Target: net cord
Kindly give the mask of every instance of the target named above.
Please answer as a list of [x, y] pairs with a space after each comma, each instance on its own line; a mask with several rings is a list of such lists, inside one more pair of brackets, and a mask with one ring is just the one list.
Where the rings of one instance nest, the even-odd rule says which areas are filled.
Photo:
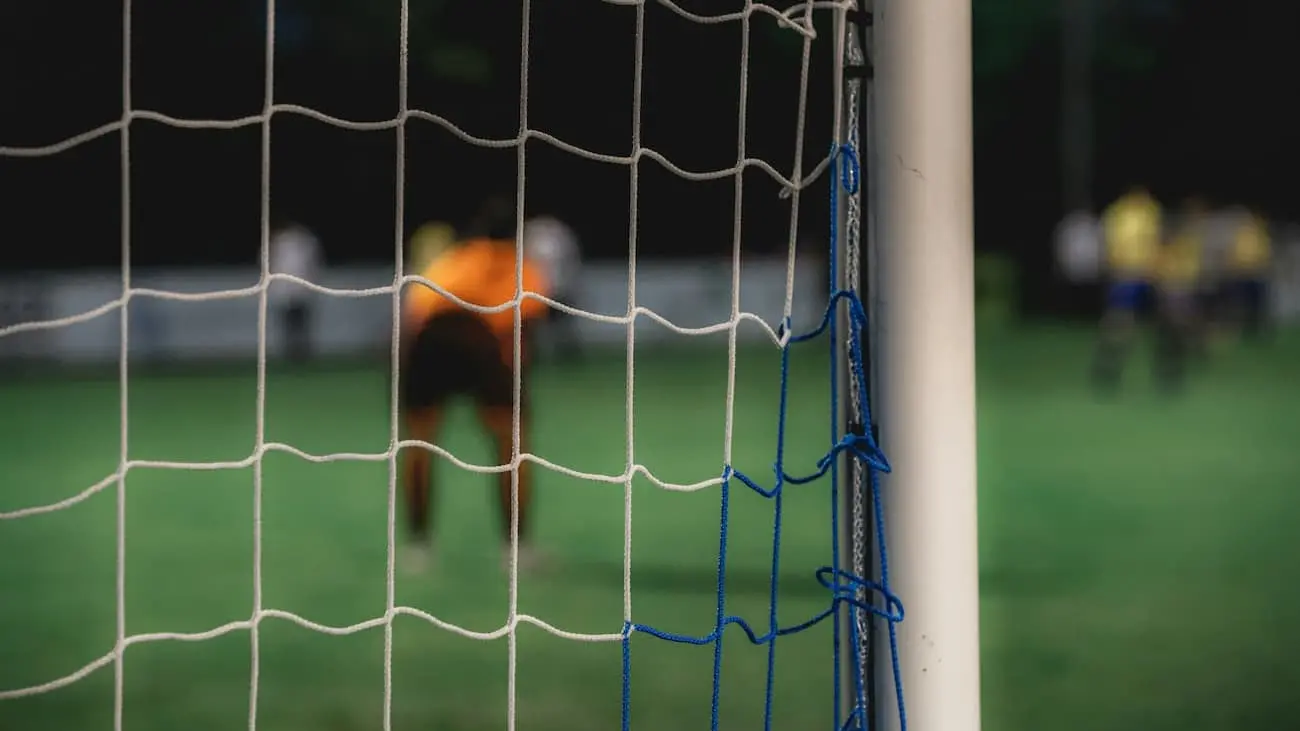
[[[126, 617], [126, 519], [127, 508], [126, 477], [130, 460], [129, 455], [129, 307], [132, 280], [131, 256], [131, 142], [129, 125], [123, 124], [119, 135], [120, 151], [121, 261], [121, 294], [119, 318], [119, 370], [120, 448], [119, 463], [113, 480], [116, 490], [116, 572], [115, 576], [116, 632], [114, 647], [110, 655], [113, 663], [114, 685], [113, 718], [114, 731], [123, 731], [125, 678], [124, 655], [128, 640]], [[132, 0], [123, 0], [122, 100], [123, 118], [129, 118], [133, 104], [131, 90], [132, 62]]]
[[399, 0], [398, 113], [395, 146], [395, 174], [394, 233], [394, 279], [392, 299], [392, 330], [390, 348], [390, 395], [389, 422], [390, 438], [387, 453], [387, 530], [383, 665], [383, 694], [382, 731], [392, 731], [394, 624], [397, 613], [396, 586], [398, 484], [400, 465], [401, 420], [399, 411], [401, 382], [400, 377], [401, 359], [402, 281], [404, 277], [405, 251], [404, 242], [406, 154], [406, 123], [409, 118], [409, 39], [410, 27], [409, 0]]

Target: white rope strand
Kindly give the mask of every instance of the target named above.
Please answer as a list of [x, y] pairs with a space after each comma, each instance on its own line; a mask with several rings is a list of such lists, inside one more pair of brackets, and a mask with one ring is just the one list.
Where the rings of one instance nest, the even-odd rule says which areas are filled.
[[[735, 166], [734, 185], [732, 260], [730, 327], [728, 331], [728, 372], [727, 376], [723, 456], [723, 464], [730, 466], [732, 462], [733, 437], [734, 431], [738, 327], [741, 317], [741, 280], [742, 266], [744, 165], [739, 163]], [[750, 16], [752, 12], [752, 0], [746, 0], [746, 11], [741, 18], [741, 42], [737, 131], [737, 159], [743, 161], [746, 156], [747, 120], [749, 87], [750, 45]]]
[[267, 332], [270, 267], [272, 112], [274, 105], [275, 19], [275, 0], [267, 0], [264, 58], [264, 96], [261, 132], [260, 205], [261, 209], [259, 258], [260, 280], [258, 288], [258, 323], [254, 454], [252, 467], [253, 483], [253, 508], [252, 593], [253, 605], [249, 628], [250, 640], [250, 669], [248, 715], [248, 731], [256, 731], [259, 703], [261, 661], [260, 622], [263, 611], [262, 551], [263, 463], [266, 439]]
[[[392, 295], [392, 327], [390, 353], [389, 449], [387, 453], [387, 527], [383, 669], [383, 703], [382, 730], [392, 730], [394, 621], [397, 614], [396, 597], [397, 509], [400, 451], [397, 447], [401, 440], [400, 401], [400, 379], [402, 304], [402, 282], [405, 262], [404, 247], [406, 162], [406, 126], [400, 121], [396, 130], [396, 174], [394, 217], [394, 285]], [[398, 120], [405, 120], [408, 111], [409, 45], [410, 22], [409, 0], [400, 0], [399, 25]]]
[[[131, 294], [131, 151], [129, 126], [123, 123], [120, 134], [121, 278], [122, 293], [118, 310], [120, 337], [119, 348], [120, 460], [116, 475], [116, 608], [116, 641], [112, 659], [114, 666], [114, 694], [113, 717], [114, 731], [123, 731], [125, 688], [124, 653], [128, 641], [126, 623], [126, 541], [127, 477], [129, 461], [129, 301]], [[132, 0], [123, 0], [123, 15], [121, 75], [123, 119], [129, 118], [132, 102]]]
[[[513, 310], [513, 320], [512, 439], [510, 473], [510, 497], [508, 615], [507, 623], [510, 627], [507, 642], [507, 731], [515, 731], [517, 722], [518, 647], [515, 626], [519, 611], [520, 465], [522, 426], [522, 311], [524, 259], [523, 245], [526, 187], [526, 143], [517, 146], [515, 240], [516, 251], [515, 260], [516, 293]], [[518, 123], [521, 139], [526, 139], [528, 128], [530, 40], [530, 1], [523, 0], [521, 4], [521, 25]]]
[[264, 453], [274, 451], [283, 452], [314, 463], [345, 461], [380, 462], [391, 460], [395, 450], [414, 448], [424, 449], [451, 462], [460, 469], [478, 473], [498, 473], [512, 469], [516, 462], [528, 461], [552, 471], [570, 476], [586, 482], [621, 484], [639, 475], [661, 489], [673, 492], [693, 492], [721, 484], [721, 478], [716, 477], [691, 483], [677, 483], [664, 480], [654, 474], [645, 465], [635, 464], [617, 475], [581, 471], [548, 460], [532, 453], [520, 453], [514, 462], [503, 465], [480, 465], [467, 462], [443, 447], [420, 440], [400, 440], [393, 449], [377, 453], [349, 453], [311, 454], [291, 445], [274, 442], [266, 442], [260, 451], [239, 460], [205, 462], [150, 460], [130, 460], [121, 468], [79, 492], [57, 502], [0, 512], [0, 520], [24, 518], [65, 509], [82, 502], [117, 482], [122, 474], [133, 469], [160, 469], [201, 471], [246, 469], [255, 463]]
[[[803, 159], [809, 77], [813, 36], [804, 35], [802, 45], [794, 153], [791, 178], [796, 180], [802, 178]], [[786, 272], [786, 289], [783, 319], [789, 321], [793, 313], [796, 272], [798, 226], [800, 210], [800, 189], [792, 188], [789, 195], [791, 202]], [[802, 23], [811, 29], [813, 22], [813, 1], [803, 4], [804, 13]], [[791, 13], [797, 8], [791, 8]]]
[[181, 129], [235, 129], [263, 124], [272, 115], [296, 114], [342, 129], [358, 131], [379, 131], [393, 129], [414, 119], [434, 123], [463, 141], [480, 147], [505, 149], [520, 146], [530, 139], [542, 141], [558, 149], [589, 160], [624, 166], [642, 158], [652, 159], [672, 173], [684, 179], [699, 182], [718, 180], [734, 176], [740, 168], [757, 168], [764, 172], [783, 189], [806, 188], [824, 172], [829, 161], [829, 155], [803, 180], [789, 180], [769, 163], [759, 158], [744, 158], [736, 165], [724, 169], [693, 171], [683, 168], [652, 148], [639, 147], [629, 155], [612, 155], [589, 150], [539, 130], [529, 130], [511, 138], [489, 138], [472, 135], [442, 116], [419, 110], [408, 110], [403, 114], [383, 121], [354, 121], [331, 116], [309, 108], [291, 104], [277, 104], [260, 114], [227, 120], [203, 120], [179, 118], [145, 110], [134, 110], [125, 118], [52, 144], [40, 146], [0, 146], [0, 157], [46, 157], [64, 152], [101, 137], [120, 132], [136, 119], [147, 119]]
[[[632, 563], [632, 518], [635, 459], [635, 340], [637, 302], [637, 251], [639, 227], [639, 189], [640, 171], [638, 162], [634, 160], [629, 165], [628, 281], [625, 368], [626, 471], [628, 478], [624, 485], [624, 540], [623, 567], [624, 621], [630, 628], [632, 620], [632, 594], [631, 585]], [[634, 40], [634, 68], [632, 113], [631, 144], [633, 150], [640, 149], [642, 132], [643, 66], [645, 39], [645, 4], [639, 4], [636, 9]]]

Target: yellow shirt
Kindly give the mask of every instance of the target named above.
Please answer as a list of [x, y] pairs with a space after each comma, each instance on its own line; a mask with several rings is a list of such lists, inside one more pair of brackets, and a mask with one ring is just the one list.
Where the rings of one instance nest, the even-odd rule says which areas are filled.
[[408, 268], [412, 271], [422, 271], [434, 261], [448, 251], [454, 246], [456, 237], [454, 230], [450, 225], [438, 222], [430, 222], [419, 227], [411, 237], [408, 248], [409, 258]]
[[[514, 240], [475, 239], [449, 251], [429, 264], [420, 274], [461, 300], [480, 307], [500, 306], [514, 299], [516, 294], [516, 248]], [[433, 316], [460, 308], [459, 304], [421, 283], [414, 282], [407, 285], [404, 296], [404, 320], [417, 328]], [[514, 328], [513, 308], [490, 313], [478, 313], [498, 336], [505, 338], [512, 336]], [[549, 294], [548, 285], [539, 268], [526, 259], [523, 263], [523, 290], [545, 296]], [[532, 298], [524, 298], [520, 304], [521, 317], [525, 320], [542, 315], [548, 306]]]
[[1184, 232], [1175, 236], [1173, 240], [1161, 247], [1156, 262], [1155, 272], [1158, 280], [1163, 285], [1179, 287], [1187, 287], [1195, 285], [1201, 271], [1202, 244], [1201, 237], [1191, 232]]
[[1271, 259], [1271, 247], [1266, 224], [1256, 216], [1251, 216], [1248, 221], [1242, 224], [1235, 234], [1229, 254], [1229, 267], [1236, 273], [1259, 273], [1267, 268]]
[[1133, 194], [1120, 199], [1107, 208], [1103, 215], [1107, 263], [1112, 275], [1119, 278], [1146, 278], [1151, 274], [1160, 248], [1161, 226], [1161, 211], [1158, 203], [1148, 196]]

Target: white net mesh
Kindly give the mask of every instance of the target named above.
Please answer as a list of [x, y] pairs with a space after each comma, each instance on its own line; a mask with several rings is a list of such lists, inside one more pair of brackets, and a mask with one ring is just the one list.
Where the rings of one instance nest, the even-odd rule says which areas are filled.
[[[853, 2], [800, 2], [781, 9], [748, 1], [742, 11], [714, 16], [691, 13], [667, 0], [658, 2], [693, 24], [739, 23], [743, 28], [735, 165], [705, 172], [685, 170], [641, 142], [644, 0], [606, 0], [609, 4], [635, 6], [637, 18], [632, 137], [629, 155], [616, 156], [584, 149], [529, 126], [529, 1], [524, 0], [518, 135], [508, 139], [477, 138], [436, 113], [410, 108], [407, 95], [409, 15], [404, 1], [401, 12], [399, 112], [393, 119], [368, 122], [339, 119], [309, 108], [275, 102], [275, 0], [268, 0], [265, 54], [265, 96], [261, 114], [234, 119], [183, 119], [136, 107], [132, 101], [132, 1], [123, 0], [122, 117], [112, 122], [61, 141], [37, 147], [0, 147], [0, 158], [55, 156], [104, 136], [119, 135], [121, 151], [121, 296], [92, 309], [62, 318], [18, 322], [0, 327], [0, 339], [58, 329], [119, 313], [120, 456], [117, 468], [98, 482], [63, 500], [0, 511], [0, 519], [10, 521], [65, 510], [109, 489], [116, 492], [117, 635], [113, 646], [72, 673], [27, 687], [0, 688], [0, 702], [55, 691], [112, 664], [114, 670], [113, 728], [123, 729], [124, 654], [128, 647], [162, 640], [203, 641], [238, 631], [249, 631], [251, 644], [248, 729], [256, 729], [259, 720], [260, 624], [268, 618], [282, 619], [314, 632], [341, 636], [381, 627], [384, 632], [383, 729], [392, 729], [393, 622], [400, 614], [416, 617], [449, 632], [480, 640], [508, 638], [507, 729], [516, 728], [516, 628], [529, 623], [567, 641], [622, 642], [628, 632], [614, 623], [606, 633], [570, 632], [521, 611], [518, 593], [518, 523], [512, 527], [508, 615], [502, 627], [478, 632], [443, 620], [423, 610], [398, 604], [395, 584], [398, 454], [404, 448], [427, 449], [469, 472], [514, 474], [516, 502], [519, 466], [526, 462], [582, 480], [623, 486], [623, 627], [632, 627], [632, 482], [639, 476], [666, 490], [690, 492], [718, 486], [720, 477], [679, 484], [656, 477], [635, 455], [634, 382], [633, 362], [638, 321], [651, 320], [681, 335], [728, 334], [728, 371], [723, 464], [731, 465], [736, 393], [737, 328], [746, 320], [761, 328], [776, 346], [786, 345], [795, 292], [795, 241], [799, 228], [800, 193], [827, 169], [829, 155], [808, 166], [804, 159], [805, 115], [815, 12], [843, 13]], [[439, 445], [402, 439], [397, 405], [399, 293], [412, 282], [437, 288], [432, 282], [402, 271], [406, 139], [403, 128], [414, 119], [434, 123], [472, 146], [518, 149], [517, 187], [518, 223], [522, 226], [527, 166], [525, 142], [537, 139], [576, 156], [628, 167], [630, 181], [627, 312], [616, 316], [586, 311], [524, 291], [503, 307], [483, 308], [458, 300], [466, 308], [483, 312], [515, 309], [516, 367], [521, 350], [519, 301], [531, 297], [582, 318], [626, 327], [626, 468], [619, 474], [598, 474], [574, 469], [517, 449], [509, 464], [471, 464]], [[131, 266], [131, 131], [142, 119], [178, 128], [227, 130], [260, 126], [262, 133], [262, 275], [256, 284], [242, 289], [197, 293], [135, 287]], [[219, 462], [134, 460], [127, 437], [131, 398], [129, 307], [143, 299], [195, 302], [250, 297], [258, 298], [257, 398], [254, 449], [243, 459]], [[253, 607], [249, 616], [200, 632], [127, 634], [127, 476], [135, 470], [230, 470], [250, 467], [253, 475]], [[397, 131], [395, 278], [389, 286], [343, 290], [270, 271], [271, 119], [277, 115], [299, 115], [341, 128], [358, 131], [391, 130]], [[382, 616], [346, 626], [330, 626], [264, 604], [262, 586], [262, 526], [263, 459], [270, 452], [283, 452], [311, 462], [366, 461], [388, 464], [388, 548], [386, 608]], [[392, 390], [388, 447], [380, 452], [315, 454], [266, 438], [268, 288], [276, 281], [290, 281], [328, 297], [359, 298], [388, 295], [393, 299]], [[681, 327], [638, 303], [637, 283], [639, 165], [648, 158], [682, 178], [695, 181], [734, 178], [735, 209], [728, 319], [701, 327]], [[783, 29], [803, 40], [793, 169], [786, 174], [746, 152], [750, 20], [761, 13], [776, 18]], [[741, 308], [741, 277], [743, 173], [754, 167], [777, 181], [790, 199], [786, 284], [781, 322], [771, 322]], [[862, 569], [866, 557], [859, 550], [851, 557], [855, 568]], [[520, 415], [517, 407], [514, 422], [515, 445], [519, 445]], [[856, 223], [860, 211], [854, 202], [848, 213]], [[857, 510], [852, 519], [860, 527], [865, 517]]]

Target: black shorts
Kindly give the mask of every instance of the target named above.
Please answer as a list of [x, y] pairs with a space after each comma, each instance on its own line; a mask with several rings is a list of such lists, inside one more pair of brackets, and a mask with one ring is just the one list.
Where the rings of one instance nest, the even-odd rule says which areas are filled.
[[448, 400], [457, 396], [468, 396], [481, 406], [513, 408], [514, 402], [514, 379], [513, 366], [505, 361], [499, 339], [481, 317], [468, 311], [452, 311], [432, 317], [407, 345], [400, 374], [402, 406], [408, 409], [419, 409], [443, 406]]

